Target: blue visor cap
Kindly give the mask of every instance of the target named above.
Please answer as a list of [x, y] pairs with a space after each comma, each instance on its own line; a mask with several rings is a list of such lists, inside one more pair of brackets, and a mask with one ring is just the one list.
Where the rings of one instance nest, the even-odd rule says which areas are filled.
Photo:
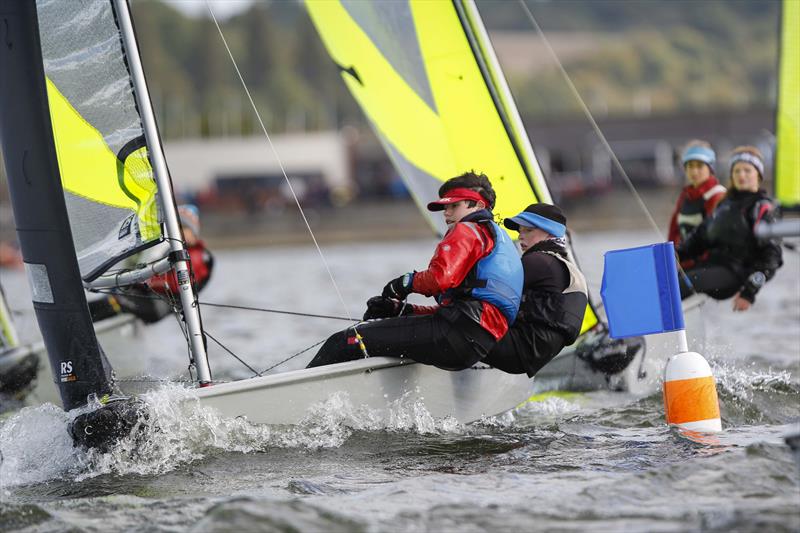
[[564, 237], [566, 230], [566, 226], [560, 223], [540, 215], [525, 211], [516, 216], [511, 218], [505, 219], [504, 224], [507, 228], [517, 231], [520, 226], [533, 227], [538, 228], [558, 238]]
[[682, 163], [684, 166], [690, 161], [699, 161], [713, 167], [715, 163], [715, 152], [710, 148], [702, 146], [693, 146], [685, 150], [682, 156]]

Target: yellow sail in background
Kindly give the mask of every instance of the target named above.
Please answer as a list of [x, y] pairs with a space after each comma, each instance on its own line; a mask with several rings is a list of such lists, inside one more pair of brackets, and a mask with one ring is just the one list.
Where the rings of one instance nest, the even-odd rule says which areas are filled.
[[[448, 179], [471, 170], [487, 174], [498, 196], [494, 212], [499, 217], [512, 217], [534, 202], [553, 202], [477, 11], [472, 2], [415, 0], [386, 2], [359, 2], [343, 0], [307, 0], [308, 11], [331, 57], [341, 70], [344, 81], [370, 121], [377, 135], [421, 210], [441, 235], [446, 229], [441, 216], [431, 214], [423, 206], [437, 195], [438, 187]], [[589, 308], [585, 316], [584, 331], [598, 323], [595, 313]]]
[[800, 0], [784, 0], [782, 7], [782, 24], [781, 29], [779, 85], [777, 117], [777, 128], [775, 176], [775, 195], [783, 206], [800, 206]]

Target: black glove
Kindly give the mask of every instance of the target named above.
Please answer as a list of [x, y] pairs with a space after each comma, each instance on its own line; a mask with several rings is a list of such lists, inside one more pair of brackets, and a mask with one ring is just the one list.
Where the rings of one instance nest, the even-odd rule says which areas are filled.
[[409, 272], [389, 282], [384, 288], [381, 295], [385, 298], [392, 298], [398, 300], [405, 300], [406, 298], [412, 291], [414, 272]]
[[754, 303], [756, 293], [760, 290], [766, 282], [766, 275], [762, 272], [758, 271], [753, 273], [748, 277], [739, 293], [740, 296], [751, 303]]
[[411, 314], [412, 310], [412, 305], [406, 305], [402, 302], [397, 300], [380, 296], [371, 297], [367, 302], [367, 309], [362, 320], [367, 320], [393, 317]]

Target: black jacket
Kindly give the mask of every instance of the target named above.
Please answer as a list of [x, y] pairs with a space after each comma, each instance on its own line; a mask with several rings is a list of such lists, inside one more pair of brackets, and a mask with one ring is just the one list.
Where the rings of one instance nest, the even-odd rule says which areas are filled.
[[752, 192], [731, 190], [718, 206], [712, 216], [704, 221], [678, 248], [678, 253], [681, 260], [698, 258], [708, 251], [708, 257], [704, 262], [727, 267], [739, 277], [743, 286], [740, 293], [743, 298], [753, 302], [759, 287], [746, 282], [752, 273], [762, 272], [768, 281], [783, 264], [779, 239], [760, 239], [755, 236], [754, 229], [759, 222], [773, 222], [775, 214], [774, 204], [764, 191]]

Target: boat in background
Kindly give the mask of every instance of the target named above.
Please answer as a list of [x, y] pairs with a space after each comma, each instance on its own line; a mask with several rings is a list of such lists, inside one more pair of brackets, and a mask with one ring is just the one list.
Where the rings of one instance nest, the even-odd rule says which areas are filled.
[[27, 395], [32, 388], [40, 366], [38, 354], [20, 343], [11, 312], [7, 304], [4, 291], [0, 285], [0, 412], [3, 412], [14, 406]]
[[[554, 203], [549, 189], [475, 3], [469, 0], [446, 2], [346, 2], [338, 0], [306, 0], [307, 8], [329, 54], [422, 213], [439, 237], [447, 230], [442, 218], [424, 208], [444, 181], [473, 169], [488, 175], [498, 195], [494, 213], [499, 218], [514, 216], [534, 202]], [[609, 339], [605, 323], [597, 315], [603, 312], [590, 303], [586, 311], [580, 339], [572, 346], [566, 348], [534, 377], [535, 393], [553, 390], [621, 390], [640, 393], [655, 392], [660, 386], [659, 377], [666, 359], [680, 346], [672, 333], [619, 342]], [[702, 350], [706, 339], [702, 315], [703, 295], [687, 300], [684, 310], [688, 334], [695, 348]], [[570, 242], [570, 255], [576, 257]]]

